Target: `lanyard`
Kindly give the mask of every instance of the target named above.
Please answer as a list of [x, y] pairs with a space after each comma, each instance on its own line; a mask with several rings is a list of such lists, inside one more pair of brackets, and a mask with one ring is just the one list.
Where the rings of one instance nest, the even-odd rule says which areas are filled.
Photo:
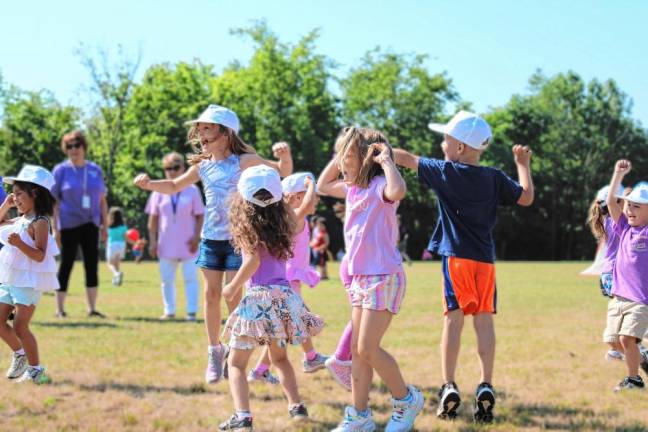
[[172, 208], [173, 214], [173, 221], [175, 224], [176, 218], [177, 210], [179, 199], [181, 192], [176, 193], [178, 194], [171, 195], [170, 199], [171, 199]]
[[[87, 163], [85, 163], [83, 169], [84, 173], [83, 174], [84, 178], [83, 179], [83, 193], [84, 197], [86, 195], [87, 187]], [[78, 169], [73, 163], [72, 165], [78, 176]]]

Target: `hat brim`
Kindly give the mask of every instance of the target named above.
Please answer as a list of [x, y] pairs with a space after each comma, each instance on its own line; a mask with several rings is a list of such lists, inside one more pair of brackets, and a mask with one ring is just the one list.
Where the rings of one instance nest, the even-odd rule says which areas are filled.
[[20, 181], [20, 179], [16, 177], [3, 177], [2, 182], [11, 185], [17, 180]]
[[209, 120], [193, 119], [195, 120], [190, 120], [185, 122], [184, 124], [187, 125], [191, 125], [199, 123], [222, 124], [223, 123], [220, 123]]
[[447, 125], [443, 124], [435, 123], [429, 123], [428, 126], [429, 129], [433, 131], [438, 133], [445, 134], [447, 129]]

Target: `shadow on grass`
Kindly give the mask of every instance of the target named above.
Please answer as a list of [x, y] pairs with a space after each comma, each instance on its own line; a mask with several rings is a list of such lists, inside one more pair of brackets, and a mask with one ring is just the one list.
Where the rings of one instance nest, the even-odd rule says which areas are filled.
[[88, 329], [103, 328], [117, 328], [121, 326], [113, 323], [102, 321], [71, 321], [39, 322], [37, 321], [32, 324], [35, 326], [45, 327], [60, 328], [84, 328]]
[[143, 397], [148, 393], [173, 393], [186, 396], [208, 393], [206, 385], [200, 384], [193, 384], [186, 386], [166, 386], [142, 385], [126, 383], [110, 382], [103, 382], [90, 385], [82, 384], [78, 385], [79, 389], [83, 391], [102, 393], [108, 391], [115, 391], [127, 393], [137, 398]]
[[197, 319], [193, 321], [188, 321], [184, 319], [174, 319], [162, 320], [158, 318], [152, 317], [139, 317], [116, 317], [115, 319], [119, 321], [136, 322], [154, 323], [161, 324], [183, 323], [192, 324], [203, 324], [205, 320], [201, 319]]

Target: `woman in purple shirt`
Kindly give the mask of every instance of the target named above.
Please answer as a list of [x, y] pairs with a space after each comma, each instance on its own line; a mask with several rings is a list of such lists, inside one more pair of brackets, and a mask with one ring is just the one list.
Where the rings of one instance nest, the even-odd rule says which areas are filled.
[[[153, 258], [158, 257], [164, 305], [164, 315], [160, 318], [164, 320], [175, 319], [176, 307], [175, 275], [177, 267], [181, 265], [184, 281], [186, 304], [186, 320], [195, 322], [198, 305], [198, 293], [199, 289], [196, 260], [204, 216], [204, 206], [198, 186], [192, 185], [172, 195], [153, 192], [147, 203], [146, 212], [149, 216], [148, 225], [150, 243], [149, 252]], [[175, 151], [164, 156], [162, 161], [166, 179], [177, 178], [185, 172], [185, 161], [183, 156]]]
[[56, 182], [52, 192], [57, 201], [55, 209], [55, 236], [61, 247], [61, 259], [58, 275], [60, 287], [56, 294], [57, 300], [57, 317], [66, 317], [64, 306], [70, 274], [80, 245], [82, 250], [85, 272], [85, 280], [89, 317], [105, 317], [96, 308], [98, 281], [99, 237], [105, 242], [107, 235], [105, 221], [107, 221], [107, 204], [102, 171], [99, 166], [85, 159], [88, 147], [85, 137], [80, 131], [73, 131], [63, 136], [61, 147], [69, 159], [55, 166], [53, 173]]

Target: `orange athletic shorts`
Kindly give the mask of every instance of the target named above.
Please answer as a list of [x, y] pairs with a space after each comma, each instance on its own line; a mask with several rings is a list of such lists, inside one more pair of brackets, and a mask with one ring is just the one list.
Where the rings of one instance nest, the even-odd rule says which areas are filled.
[[495, 264], [450, 256], [442, 256], [442, 262], [444, 305], [444, 314], [457, 309], [462, 309], [465, 315], [472, 315], [485, 312], [496, 313], [496, 307], [497, 295], [495, 279]]

